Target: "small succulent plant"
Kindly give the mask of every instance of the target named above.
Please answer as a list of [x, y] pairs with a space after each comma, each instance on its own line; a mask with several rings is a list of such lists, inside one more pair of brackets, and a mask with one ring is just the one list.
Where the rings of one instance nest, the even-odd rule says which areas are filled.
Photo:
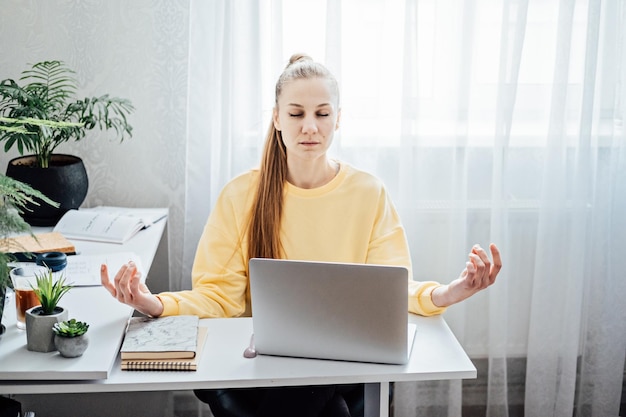
[[46, 272], [36, 275], [36, 284], [31, 287], [33, 289], [41, 305], [42, 315], [52, 315], [60, 300], [73, 286], [66, 283], [65, 277], [62, 276], [55, 280], [52, 270], [48, 268]]
[[75, 337], [80, 336], [86, 333], [89, 327], [89, 324], [77, 320], [73, 318], [66, 321], [58, 322], [53, 325], [53, 331], [56, 335], [64, 337]]

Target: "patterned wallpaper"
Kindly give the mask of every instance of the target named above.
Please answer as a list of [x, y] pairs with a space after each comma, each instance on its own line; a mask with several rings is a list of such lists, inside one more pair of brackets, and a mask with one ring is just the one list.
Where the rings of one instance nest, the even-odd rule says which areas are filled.
[[[45, 60], [62, 60], [75, 70], [80, 87], [79, 97], [107, 94], [131, 99], [136, 109], [130, 119], [134, 129], [132, 138], [120, 144], [105, 133], [92, 131], [81, 142], [62, 145], [57, 152], [79, 155], [84, 161], [91, 181], [84, 207], [102, 204], [138, 207], [168, 207], [170, 211], [167, 245], [160, 249], [150, 275], [151, 288], [156, 291], [168, 289], [170, 282], [179, 284], [181, 271], [186, 139], [186, 117], [189, 21], [189, 0], [0, 0], [0, 79], [19, 78], [20, 73], [29, 64]], [[0, 152], [0, 171], [5, 173], [8, 160], [18, 154], [14, 151], [8, 153]], [[167, 266], [169, 249], [169, 275]]]

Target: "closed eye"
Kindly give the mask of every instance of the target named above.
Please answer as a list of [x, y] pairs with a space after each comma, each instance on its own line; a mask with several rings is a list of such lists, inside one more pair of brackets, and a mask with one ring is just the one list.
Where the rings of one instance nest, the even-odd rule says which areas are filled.
[[294, 113], [289, 113], [290, 118], [291, 117], [296, 117], [294, 118], [301, 117], [304, 115], [302, 113], [298, 113], [292, 114]]

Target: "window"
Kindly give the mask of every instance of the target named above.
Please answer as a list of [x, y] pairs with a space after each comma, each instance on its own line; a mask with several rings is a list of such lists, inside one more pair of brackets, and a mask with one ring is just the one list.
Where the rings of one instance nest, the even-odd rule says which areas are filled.
[[[493, 146], [503, 116], [498, 113], [513, 105], [510, 146], [541, 146], [546, 143], [555, 80], [566, 85], [565, 118], [567, 136], [571, 141], [577, 136], [584, 70], [587, 5], [578, 1], [572, 12], [572, 35], [569, 47], [569, 67], [565, 73], [555, 74], [555, 60], [567, 52], [557, 49], [559, 1], [531, 2], [526, 13], [514, 1], [508, 10], [503, 9], [505, 3], [494, 0], [460, 3], [452, 1], [422, 0], [404, 1], [344, 0], [340, 2], [301, 0], [265, 3], [263, 34], [271, 46], [272, 32], [282, 29], [280, 65], [284, 66], [292, 52], [304, 52], [326, 64], [339, 79], [342, 96], [342, 128], [338, 133], [342, 147], [393, 146], [410, 143], [431, 146]], [[261, 51], [268, 60], [263, 72], [263, 85], [272, 86], [282, 67], [272, 70], [272, 51]], [[263, 92], [264, 120], [269, 120], [273, 103], [273, 90], [270, 86]], [[522, 48], [518, 66], [515, 56], [515, 48]]]

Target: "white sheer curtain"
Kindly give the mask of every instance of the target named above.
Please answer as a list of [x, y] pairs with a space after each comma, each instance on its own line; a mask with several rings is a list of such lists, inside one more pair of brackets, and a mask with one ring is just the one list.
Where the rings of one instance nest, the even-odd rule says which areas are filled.
[[496, 286], [445, 312], [446, 320], [479, 368], [479, 380], [487, 381], [483, 391], [455, 382], [396, 384], [395, 412], [399, 416], [460, 416], [462, 407], [476, 406], [486, 416], [515, 416], [521, 408], [527, 416], [618, 416], [626, 349], [626, 257], [622, 252], [626, 237], [626, 163], [624, 121], [626, 117], [626, 6], [623, 1], [493, 0], [405, 0], [191, 1], [191, 19], [185, 249], [185, 265], [190, 265], [202, 227], [221, 187], [233, 176], [257, 164], [273, 102], [273, 84], [292, 53], [305, 52], [327, 65], [338, 77], [342, 91], [342, 125], [332, 152], [340, 158], [383, 178], [403, 218], [412, 248], [415, 279], [436, 279], [445, 283], [458, 276], [472, 243], [496, 242], [502, 251], [505, 265]]

